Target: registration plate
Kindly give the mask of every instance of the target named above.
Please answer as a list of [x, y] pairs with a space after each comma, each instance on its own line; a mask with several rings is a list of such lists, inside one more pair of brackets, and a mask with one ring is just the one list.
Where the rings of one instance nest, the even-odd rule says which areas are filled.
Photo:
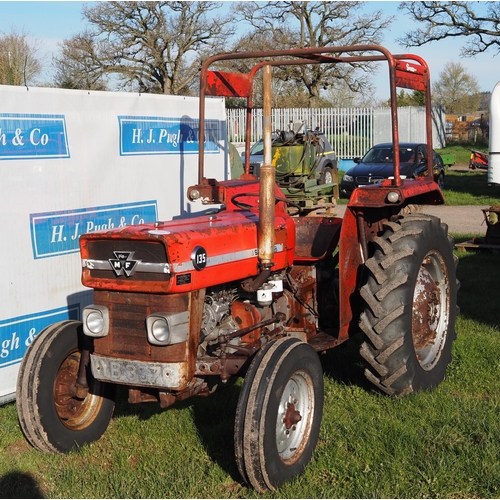
[[95, 378], [99, 380], [132, 385], [149, 386], [171, 388], [179, 387], [180, 383], [180, 378], [179, 374], [180, 368], [179, 364], [175, 363], [157, 363], [127, 360], [112, 358], [105, 358], [91, 354], [91, 363], [92, 373]]

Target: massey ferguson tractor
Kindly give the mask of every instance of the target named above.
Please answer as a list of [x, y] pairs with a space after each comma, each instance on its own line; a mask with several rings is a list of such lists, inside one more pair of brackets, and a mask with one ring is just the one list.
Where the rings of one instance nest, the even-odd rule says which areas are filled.
[[[208, 396], [238, 375], [244, 378], [237, 406], [234, 430], [234, 448], [237, 465], [244, 481], [259, 491], [272, 490], [304, 471], [317, 444], [323, 408], [323, 377], [319, 354], [362, 332], [361, 356], [366, 362], [366, 376], [375, 389], [395, 397], [432, 388], [442, 381], [450, 361], [455, 322], [457, 288], [452, 238], [440, 219], [415, 210], [416, 205], [445, 203], [432, 174], [432, 144], [429, 70], [424, 60], [414, 55], [393, 55], [381, 46], [364, 45], [225, 54], [212, 57], [203, 64], [200, 81], [198, 184], [187, 188], [188, 200], [208, 207], [196, 217], [119, 228], [83, 235], [80, 240], [83, 285], [93, 289], [93, 304], [82, 310], [82, 321], [65, 321], [49, 326], [36, 337], [21, 364], [17, 389], [17, 402], [20, 425], [31, 445], [46, 452], [65, 452], [101, 438], [113, 414], [116, 385], [127, 386], [129, 403], [157, 402], [162, 409], [193, 395]], [[354, 64], [367, 61], [388, 64], [391, 98], [394, 175], [385, 181], [354, 190], [343, 219], [327, 211], [310, 210], [288, 199], [275, 182], [275, 168], [272, 164], [271, 83], [273, 65]], [[215, 180], [204, 176], [205, 97], [214, 95], [246, 97], [248, 105], [245, 172], [239, 179]], [[401, 179], [396, 94], [397, 86], [425, 92], [429, 176], [418, 180]], [[250, 128], [253, 80], [263, 72], [264, 85], [264, 160], [258, 178], [249, 172]], [[236, 59], [256, 63], [248, 74], [222, 72], [208, 69], [216, 63]]]

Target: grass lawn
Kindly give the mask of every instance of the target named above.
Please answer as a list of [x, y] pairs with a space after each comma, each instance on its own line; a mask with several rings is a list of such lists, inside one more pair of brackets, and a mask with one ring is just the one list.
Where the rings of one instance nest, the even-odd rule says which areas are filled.
[[445, 188], [443, 192], [447, 205], [468, 205], [491, 206], [500, 205], [500, 185], [488, 186], [486, 171], [473, 170], [469, 171], [451, 170], [447, 170], [445, 180]]
[[488, 143], [479, 143], [459, 144], [453, 144], [449, 145], [445, 148], [436, 150], [439, 154], [449, 154], [453, 155], [456, 165], [468, 165], [470, 160], [471, 150], [473, 150], [488, 153]]
[[[322, 356], [325, 386], [325, 405], [319, 441], [311, 463], [303, 475], [276, 491], [261, 495], [246, 487], [240, 479], [233, 456], [233, 426], [240, 381], [231, 382], [226, 389], [208, 398], [191, 398], [163, 411], [155, 404], [127, 405], [125, 392], [121, 389], [114, 418], [101, 440], [67, 455], [45, 454], [34, 449], [27, 443], [19, 427], [15, 403], [0, 406], [0, 498], [440, 498], [495, 498], [500, 496], [500, 356], [498, 298], [500, 278], [500, 256], [487, 253], [458, 253], [459, 263], [457, 272], [461, 285], [458, 301], [461, 311], [456, 324], [457, 338], [453, 347], [453, 362], [448, 368], [446, 379], [435, 391], [394, 399], [374, 392], [363, 376], [363, 365], [358, 352], [360, 339], [356, 338]], [[473, 200], [487, 190], [479, 173], [449, 171], [447, 191], [464, 197], [472, 192]], [[477, 204], [499, 204], [500, 193], [496, 190], [488, 199]], [[469, 240], [473, 235], [454, 235], [457, 241]]]
[[[162, 412], [155, 404], [128, 405], [122, 392], [111, 424], [101, 440], [68, 455], [44, 454], [30, 447], [19, 429], [15, 404], [0, 406], [0, 495], [4, 498], [231, 498], [374, 498], [413, 497], [491, 498], [500, 496], [500, 348], [497, 286], [500, 281], [499, 256], [487, 253], [459, 253], [458, 277], [461, 282], [459, 301], [461, 312], [456, 324], [457, 337], [453, 349], [453, 363], [449, 366], [446, 380], [433, 392], [414, 395], [397, 400], [373, 392], [364, 378], [358, 352], [359, 338], [322, 355], [325, 385], [325, 407], [319, 443], [305, 474], [275, 492], [261, 495], [243, 486], [234, 463], [232, 438], [234, 417], [240, 381], [208, 398], [192, 398]], [[470, 239], [471, 235], [460, 235], [457, 240]]]

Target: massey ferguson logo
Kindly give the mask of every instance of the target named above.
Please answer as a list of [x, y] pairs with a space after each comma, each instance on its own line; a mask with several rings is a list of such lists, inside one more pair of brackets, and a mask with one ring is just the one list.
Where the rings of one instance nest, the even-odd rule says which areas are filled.
[[115, 251], [114, 254], [116, 258], [114, 259], [108, 259], [114, 271], [117, 276], [121, 276], [124, 274], [128, 277], [132, 276], [139, 261], [131, 260], [135, 252], [125, 252]]

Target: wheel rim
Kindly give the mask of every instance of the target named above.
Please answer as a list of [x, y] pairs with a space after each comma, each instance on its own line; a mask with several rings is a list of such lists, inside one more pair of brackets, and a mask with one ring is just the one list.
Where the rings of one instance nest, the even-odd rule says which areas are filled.
[[327, 169], [326, 169], [324, 173], [324, 183], [326, 184], [333, 183], [333, 178], [331, 170]]
[[86, 398], [78, 398], [74, 395], [75, 391], [75, 384], [78, 374], [80, 359], [80, 351], [74, 350], [67, 356], [61, 364], [57, 372], [54, 384], [54, 403], [57, 415], [62, 424], [69, 429], [77, 431], [88, 427], [95, 419], [99, 413], [103, 399], [99, 396], [95, 394], [91, 394], [90, 388]]
[[422, 369], [428, 371], [432, 370], [440, 358], [447, 336], [449, 312], [449, 284], [444, 261], [441, 255], [435, 252], [429, 252], [426, 256], [420, 267], [414, 291], [412, 317], [412, 332], [413, 344], [417, 359]]
[[282, 394], [279, 404], [276, 427], [276, 440], [278, 453], [282, 461], [288, 465], [297, 461], [303, 452], [309, 440], [315, 408], [314, 391], [314, 384], [309, 374], [304, 371], [296, 371], [289, 380]]

